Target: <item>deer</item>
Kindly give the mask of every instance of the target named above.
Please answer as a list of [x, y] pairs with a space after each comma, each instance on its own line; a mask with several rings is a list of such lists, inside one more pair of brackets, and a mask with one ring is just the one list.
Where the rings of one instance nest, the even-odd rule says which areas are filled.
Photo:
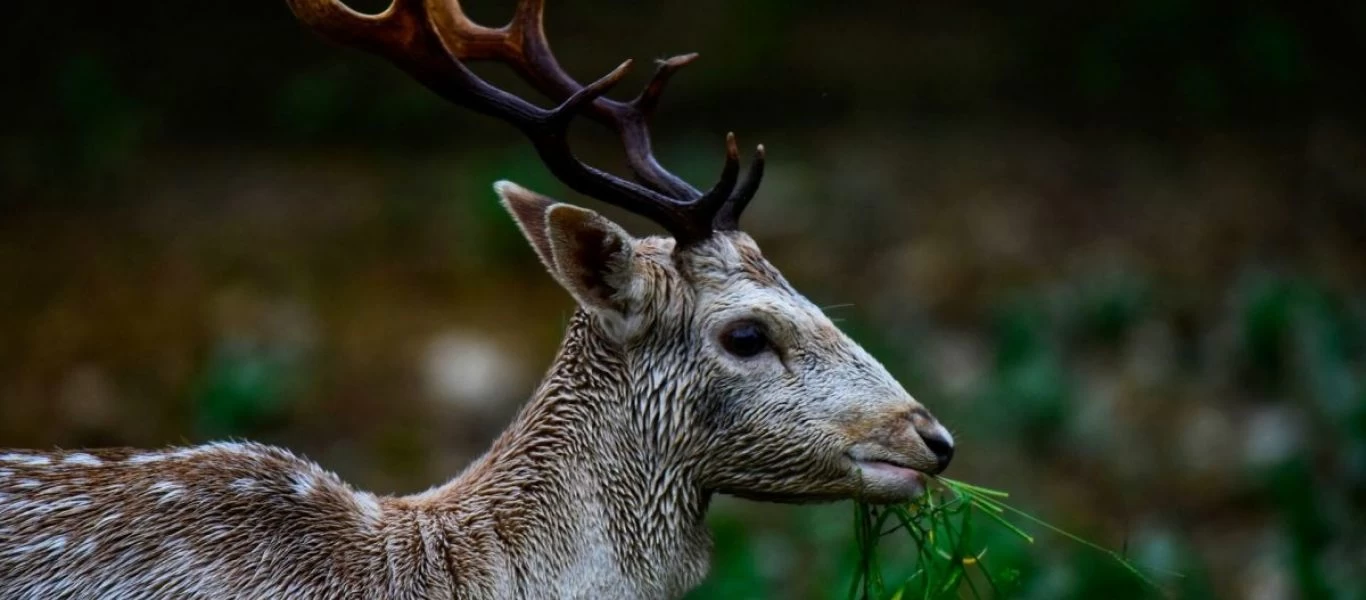
[[[648, 121], [670, 77], [697, 55], [664, 59], [641, 93], [629, 102], [605, 97], [631, 66], [630, 60], [586, 86], [566, 74], [550, 51], [543, 27], [543, 0], [521, 0], [509, 24], [495, 29], [471, 22], [457, 0], [395, 0], [381, 14], [359, 14], [338, 0], [287, 0], [297, 18], [327, 39], [383, 56], [438, 95], [459, 106], [506, 121], [525, 134], [550, 172], [578, 193], [650, 219], [669, 234], [635, 237], [599, 213], [500, 180], [492, 187], [542, 264], [577, 304], [558, 352], [539, 386], [490, 448], [454, 478], [419, 494], [386, 497], [355, 489], [321, 466], [284, 449], [247, 442], [219, 442], [158, 450], [112, 449], [69, 451], [0, 450], [0, 597], [8, 599], [676, 598], [698, 585], [708, 572], [712, 540], [704, 517], [717, 494], [770, 502], [904, 502], [924, 493], [928, 478], [945, 470], [954, 454], [953, 436], [884, 367], [787, 282], [738, 222], [760, 185], [765, 157], [762, 145], [742, 177], [735, 136], [727, 135], [720, 179], [704, 193], [668, 171], [653, 157]], [[567, 145], [568, 126], [582, 115], [615, 131], [635, 181], [580, 162]], [[465, 66], [479, 60], [504, 62], [556, 105], [548, 109], [490, 84]]]

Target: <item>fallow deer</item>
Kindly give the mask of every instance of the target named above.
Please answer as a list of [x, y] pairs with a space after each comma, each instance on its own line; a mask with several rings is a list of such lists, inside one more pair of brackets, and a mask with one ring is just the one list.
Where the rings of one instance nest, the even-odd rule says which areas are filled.
[[[459, 105], [508, 121], [528, 136], [549, 169], [573, 190], [650, 218], [673, 236], [636, 238], [594, 211], [560, 203], [505, 181], [493, 186], [543, 264], [579, 305], [549, 372], [511, 425], [482, 457], [449, 482], [416, 495], [386, 498], [355, 490], [321, 467], [281, 449], [248, 443], [220, 443], [161, 451], [0, 452], [0, 599], [254, 598], [672, 598], [699, 584], [708, 570], [710, 538], [703, 518], [715, 493], [785, 503], [859, 498], [877, 502], [903, 501], [923, 492], [924, 476], [944, 470], [954, 451], [951, 435], [868, 354], [790, 285], [737, 225], [762, 176], [762, 146], [743, 178], [733, 137], [728, 137], [721, 180], [704, 194], [667, 171], [653, 157], [646, 123], [670, 76], [693, 56], [664, 60], [644, 91], [629, 103], [604, 98], [630, 63], [585, 87], [572, 80], [551, 55], [542, 27], [542, 0], [522, 0], [510, 25], [494, 29], [470, 22], [456, 0], [397, 0], [381, 15], [358, 14], [336, 0], [288, 0], [298, 18], [330, 39], [383, 55], [441, 96]], [[567, 147], [566, 127], [581, 112], [611, 127], [619, 137], [638, 184], [584, 164]], [[468, 71], [464, 61], [493, 60], [505, 63], [559, 105], [547, 110], [495, 87]]]

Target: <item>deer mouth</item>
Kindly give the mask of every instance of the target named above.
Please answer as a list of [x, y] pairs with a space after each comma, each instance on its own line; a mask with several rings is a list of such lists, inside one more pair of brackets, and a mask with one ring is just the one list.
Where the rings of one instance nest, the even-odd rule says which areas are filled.
[[861, 484], [864, 499], [876, 502], [894, 502], [910, 500], [924, 493], [926, 484], [926, 474], [894, 458], [883, 456], [861, 456], [862, 452], [853, 451], [848, 454]]

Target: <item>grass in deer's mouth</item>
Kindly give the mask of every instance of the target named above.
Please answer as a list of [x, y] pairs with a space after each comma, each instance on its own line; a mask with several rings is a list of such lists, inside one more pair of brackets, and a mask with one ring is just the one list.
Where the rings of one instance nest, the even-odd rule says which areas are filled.
[[[1001, 578], [1013, 575], [991, 570], [989, 547], [970, 547], [973, 528], [982, 525], [1000, 527], [1032, 545], [1035, 538], [1010, 519], [1021, 519], [1107, 555], [1135, 577], [1135, 585], [1145, 586], [1162, 595], [1162, 590], [1156, 583], [1120, 554], [1070, 533], [1005, 503], [1008, 493], [939, 477], [927, 477], [927, 489], [923, 495], [908, 504], [877, 506], [855, 501], [855, 538], [858, 545], [859, 565], [847, 595], [850, 600], [909, 600], [913, 598], [957, 598], [965, 594], [975, 598], [1004, 596]], [[916, 550], [915, 567], [911, 575], [899, 581], [885, 581], [877, 550], [881, 538], [898, 534], [910, 536]]]

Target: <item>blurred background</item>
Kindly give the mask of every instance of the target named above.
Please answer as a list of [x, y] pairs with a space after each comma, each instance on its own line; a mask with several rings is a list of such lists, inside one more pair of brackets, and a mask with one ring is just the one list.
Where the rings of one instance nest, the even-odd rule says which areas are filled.
[[[1151, 567], [1181, 597], [1366, 599], [1366, 3], [1157, 1], [1004, 3], [801, 0], [585, 0], [550, 3], [547, 29], [562, 61], [581, 81], [597, 77], [622, 60], [700, 51], [702, 58], [675, 78], [654, 129], [660, 160], [703, 188], [716, 177], [725, 130], [769, 148], [769, 177], [744, 223], [779, 269], [884, 362], [959, 438], [953, 477], [1010, 491], [1015, 504]], [[453, 475], [505, 425], [548, 365], [571, 307], [496, 204], [490, 184], [501, 177], [602, 210], [554, 181], [511, 127], [449, 106], [379, 59], [328, 44], [296, 23], [282, 2], [76, 2], [9, 5], [0, 38], [6, 78], [0, 141], [0, 446], [168, 445], [237, 436], [290, 446], [365, 489], [409, 494]], [[849, 504], [776, 508], [726, 499], [711, 514], [718, 547], [711, 579], [693, 598], [824, 598], [844, 595], [855, 560]], [[1141, 598], [1146, 592], [1098, 553], [1047, 535], [1025, 548], [1004, 537], [991, 551], [1016, 598]], [[575, 129], [576, 147], [600, 165], [621, 164], [612, 137], [587, 124]], [[509, 0], [468, 0], [474, 18], [495, 24], [511, 13]], [[635, 93], [650, 69], [640, 68], [617, 96]], [[643, 234], [651, 225], [605, 209]]]

